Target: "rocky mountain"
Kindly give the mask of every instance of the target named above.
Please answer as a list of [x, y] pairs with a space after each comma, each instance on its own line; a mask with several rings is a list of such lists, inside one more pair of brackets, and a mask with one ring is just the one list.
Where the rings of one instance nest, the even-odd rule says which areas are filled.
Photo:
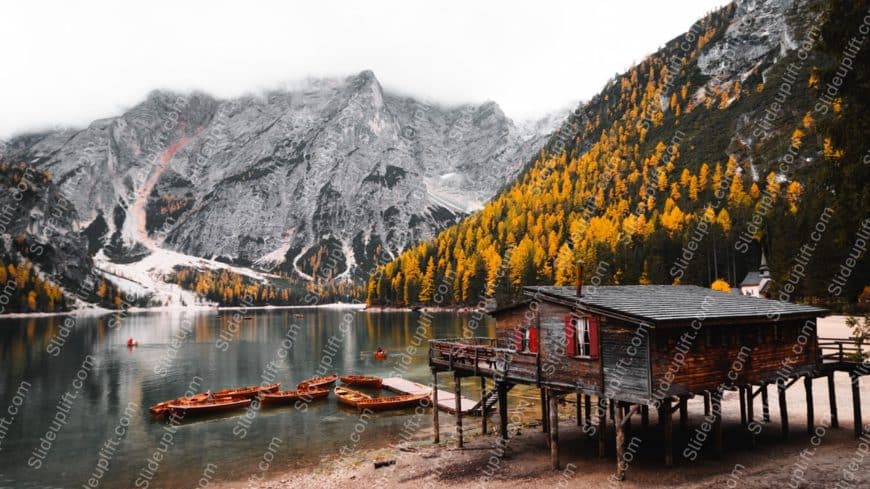
[[734, 286], [758, 265], [763, 249], [775, 281], [771, 291], [779, 299], [823, 302], [836, 306], [854, 302], [870, 275], [870, 261], [860, 261], [870, 228], [870, 157], [866, 145], [870, 131], [870, 51], [866, 45], [868, 0], [738, 0], [700, 19], [684, 33], [607, 83], [598, 94], [574, 111], [546, 143], [542, 155], [481, 210], [427, 242], [408, 250], [370, 279], [367, 292], [370, 304], [414, 305], [432, 302], [432, 284], [453, 283], [451, 304], [474, 304], [494, 296], [507, 299], [518, 294], [522, 285], [572, 283], [577, 261], [584, 260], [598, 284], [689, 283], [707, 287], [719, 278]]
[[255, 269], [288, 272], [304, 278], [364, 275], [377, 264], [396, 255], [411, 244], [430, 237], [480, 207], [531, 160], [546, 139], [554, 121], [517, 127], [494, 103], [446, 107], [386, 92], [371, 71], [347, 78], [311, 80], [301, 87], [222, 101], [201, 93], [181, 94], [158, 91], [122, 115], [93, 122], [89, 127], [18, 136], [7, 143], [0, 161], [23, 162], [49, 174], [60, 192], [71, 202], [75, 220], [69, 225], [89, 238], [89, 250], [102, 268], [116, 270], [162, 253], [199, 257]]

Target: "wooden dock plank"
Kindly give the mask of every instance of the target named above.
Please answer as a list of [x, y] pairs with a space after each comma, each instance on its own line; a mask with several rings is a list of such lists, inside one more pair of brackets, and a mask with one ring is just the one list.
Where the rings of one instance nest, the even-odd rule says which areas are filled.
[[[383, 388], [401, 394], [418, 394], [425, 393], [431, 395], [431, 388], [426, 385], [414, 382], [398, 377], [383, 378]], [[438, 409], [455, 415], [455, 397], [454, 393], [439, 389], [438, 392]], [[461, 409], [463, 414], [471, 414], [479, 408], [479, 401], [467, 398], [463, 396], [460, 400]]]

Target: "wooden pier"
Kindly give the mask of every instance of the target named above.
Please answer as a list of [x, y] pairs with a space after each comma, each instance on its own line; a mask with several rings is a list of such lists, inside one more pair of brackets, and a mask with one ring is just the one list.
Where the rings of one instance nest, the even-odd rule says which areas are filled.
[[[420, 394], [425, 393], [431, 396], [432, 390], [430, 386], [410, 381], [406, 379], [398, 377], [383, 378], [382, 388], [401, 394]], [[439, 410], [454, 414], [456, 411], [456, 398], [454, 393], [439, 389], [436, 397]], [[462, 414], [478, 414], [480, 410], [480, 402], [460, 395], [460, 407]]]

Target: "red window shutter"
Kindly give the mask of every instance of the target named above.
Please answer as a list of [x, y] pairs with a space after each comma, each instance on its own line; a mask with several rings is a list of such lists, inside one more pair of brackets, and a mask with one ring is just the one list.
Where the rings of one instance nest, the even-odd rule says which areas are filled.
[[532, 326], [529, 330], [529, 351], [533, 353], [538, 353], [538, 328]]
[[565, 316], [564, 320], [565, 324], [566, 350], [566, 356], [576, 356], [575, 326], [572, 322], [572, 317], [570, 314]]
[[599, 355], [599, 323], [600, 325], [599, 317], [595, 316], [590, 316], [588, 319], [589, 334], [590, 344], [590, 352], [589, 354], [590, 358], [597, 359]]
[[522, 351], [522, 346], [524, 334], [522, 329], [518, 328], [514, 332], [514, 347], [515, 351]]

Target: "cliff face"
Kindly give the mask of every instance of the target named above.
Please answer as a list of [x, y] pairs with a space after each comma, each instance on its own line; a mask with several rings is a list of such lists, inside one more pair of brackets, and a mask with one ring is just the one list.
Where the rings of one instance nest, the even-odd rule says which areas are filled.
[[[49, 173], [77, 213], [73, 227], [91, 237], [92, 250], [115, 262], [134, 262], [160, 248], [256, 268], [291, 270], [303, 278], [367, 273], [376, 261], [393, 256], [411, 244], [431, 236], [477, 208], [514, 177], [542, 144], [550, 127], [519, 128], [493, 103], [445, 108], [385, 92], [371, 71], [342, 80], [313, 80], [304, 88], [222, 101], [203, 94], [180, 95], [155, 91], [142, 103], [118, 117], [96, 121], [86, 128], [22, 136], [10, 141], [0, 161], [25, 162]], [[326, 255], [337, 257], [328, 270], [321, 264]]]

